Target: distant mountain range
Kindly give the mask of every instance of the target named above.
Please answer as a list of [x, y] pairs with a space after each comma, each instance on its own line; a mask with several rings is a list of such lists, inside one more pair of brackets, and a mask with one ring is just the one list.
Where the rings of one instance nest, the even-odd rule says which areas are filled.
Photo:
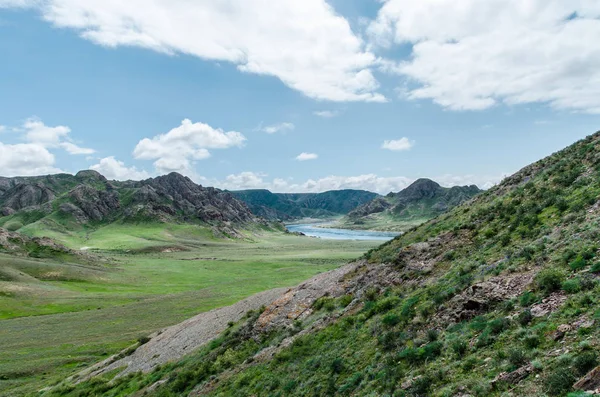
[[289, 220], [303, 218], [324, 218], [344, 215], [360, 206], [380, 196], [375, 193], [362, 190], [343, 190], [329, 191], [322, 193], [273, 193], [267, 190], [243, 190], [241, 191], [232, 191], [231, 194], [240, 200], [246, 203], [254, 214], [269, 220]]
[[349, 212], [340, 222], [342, 226], [357, 229], [397, 230], [401, 231], [411, 226], [433, 218], [470, 199], [482, 191], [476, 185], [466, 186], [456, 186], [449, 188], [445, 188], [432, 180], [423, 178], [416, 181], [398, 193], [390, 193], [384, 197], [379, 196]]
[[259, 225], [266, 226], [275, 221], [288, 221], [303, 218], [323, 218], [342, 217], [341, 226], [353, 228], [401, 230], [408, 223], [421, 223], [469, 199], [481, 191], [475, 186], [444, 188], [429, 179], [420, 179], [399, 193], [391, 193], [384, 197], [372, 192], [361, 190], [340, 190], [321, 193], [273, 193], [267, 190], [224, 191], [210, 187], [204, 187], [177, 173], [173, 173], [140, 181], [110, 181], [96, 171], [86, 170], [73, 175], [61, 174], [33, 177], [0, 178], [0, 227], [15, 231], [33, 223], [56, 229], [67, 229], [99, 226], [115, 222], [157, 222], [194, 223], [219, 227]]
[[129, 181], [125, 182], [109, 181], [96, 171], [80, 171], [77, 175], [62, 174], [34, 177], [0, 178], [0, 226], [12, 230], [17, 230], [24, 226], [37, 222], [43, 222], [52, 227], [66, 227], [96, 226], [119, 221], [126, 222], [183, 222], [217, 226], [245, 225], [258, 223], [266, 225], [266, 221], [254, 215], [246, 205], [227, 192], [214, 188], [197, 185], [187, 177], [174, 173], [141, 181]]

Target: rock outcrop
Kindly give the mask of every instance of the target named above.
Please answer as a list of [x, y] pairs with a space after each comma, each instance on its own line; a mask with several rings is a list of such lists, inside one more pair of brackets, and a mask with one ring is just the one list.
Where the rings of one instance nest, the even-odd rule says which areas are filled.
[[[188, 178], [176, 173], [166, 175], [141, 181], [129, 181], [125, 182], [109, 181], [95, 170], [85, 170], [73, 175], [61, 174], [42, 177], [0, 178], [0, 216], [18, 215], [22, 211], [38, 210], [42, 218], [55, 212], [59, 215], [58, 219], [68, 219], [81, 224], [119, 221], [153, 221], [166, 222], [173, 221], [201, 223], [227, 226], [265, 222], [251, 213], [247, 206], [229, 193], [218, 189], [198, 185]], [[40, 220], [39, 216], [31, 221]]]

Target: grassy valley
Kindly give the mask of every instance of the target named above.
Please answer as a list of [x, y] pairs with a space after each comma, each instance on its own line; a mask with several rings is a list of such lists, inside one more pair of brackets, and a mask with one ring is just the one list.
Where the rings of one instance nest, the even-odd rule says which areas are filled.
[[250, 314], [208, 345], [176, 363], [167, 364], [146, 375], [139, 373], [113, 379], [114, 373], [75, 385], [67, 383], [53, 390], [49, 395], [149, 395], [164, 396], [193, 395], [235, 396], [242, 395], [287, 396], [337, 395], [426, 396], [583, 396], [599, 388], [600, 288], [598, 258], [600, 223], [598, 200], [600, 193], [600, 132], [524, 169], [483, 194], [381, 246], [369, 251], [362, 260], [307, 282], [285, 296], [280, 303]]
[[[72, 251], [59, 255], [32, 255], [32, 246], [24, 248], [30, 252], [0, 254], [0, 353], [0, 395], [20, 395], [33, 393], [49, 383], [53, 383], [130, 345], [138, 339], [166, 326], [177, 323], [198, 313], [233, 303], [257, 292], [277, 287], [292, 286], [316, 274], [337, 267], [375, 245], [369, 242], [333, 242], [287, 235], [281, 232], [247, 231], [242, 239], [215, 238], [210, 228], [193, 225], [161, 224], [113, 224], [93, 230], [49, 233]], [[48, 231], [31, 226], [23, 231], [33, 235], [48, 235]]]

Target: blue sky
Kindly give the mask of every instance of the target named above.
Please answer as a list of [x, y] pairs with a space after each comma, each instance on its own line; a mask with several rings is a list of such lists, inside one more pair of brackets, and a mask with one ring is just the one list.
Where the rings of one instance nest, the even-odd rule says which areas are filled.
[[229, 1], [217, 6], [211, 1], [156, 0], [151, 7], [138, 0], [125, 7], [108, 0], [0, 0], [0, 175], [8, 176], [68, 172], [93, 168], [114, 179], [138, 179], [172, 171], [182, 172], [200, 183], [229, 189], [266, 187], [275, 191], [319, 191], [342, 188], [364, 188], [382, 193], [399, 190], [417, 177], [430, 177], [446, 185], [475, 183], [485, 188], [518, 169], [600, 129], [600, 43], [600, 7], [597, 2], [539, 1], [494, 0], [487, 3], [465, 0], [459, 13], [450, 1], [410, 2], [406, 0], [370, 1], [283, 0], [275, 6], [263, 0]]

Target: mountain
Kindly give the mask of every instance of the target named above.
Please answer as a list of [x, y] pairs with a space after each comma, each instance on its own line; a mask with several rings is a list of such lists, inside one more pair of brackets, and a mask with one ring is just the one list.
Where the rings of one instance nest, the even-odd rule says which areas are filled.
[[174, 173], [141, 181], [129, 181], [125, 182], [109, 181], [96, 171], [86, 170], [75, 175], [63, 174], [34, 177], [0, 178], [0, 226], [13, 230], [37, 222], [45, 223], [53, 226], [68, 227], [94, 226], [115, 222], [184, 222], [211, 225], [230, 225], [267, 224], [249, 210], [247, 206], [228, 193], [214, 188], [197, 185], [187, 177]]
[[343, 190], [329, 191], [322, 193], [273, 193], [267, 190], [245, 190], [230, 192], [237, 198], [245, 202], [254, 214], [270, 220], [289, 220], [303, 218], [314, 218], [331, 217], [346, 214], [359, 206], [368, 202], [378, 196], [376, 193], [360, 190]]
[[[362, 259], [307, 281], [289, 290], [265, 308], [250, 312], [243, 320], [231, 324], [216, 338], [175, 362], [123, 377], [101, 376], [75, 385], [68, 382], [54, 389], [49, 395], [111, 395], [124, 394], [158, 396], [188, 395], [193, 396], [315, 396], [581, 396], [600, 393], [600, 269], [598, 256], [600, 232], [600, 132], [515, 173], [495, 187], [367, 253]], [[155, 335], [148, 343], [170, 345]]]
[[340, 221], [341, 225], [348, 228], [363, 229], [397, 230], [402, 231], [413, 225], [421, 223], [438, 215], [470, 199], [482, 191], [476, 186], [457, 186], [449, 188], [444, 188], [434, 181], [427, 179], [419, 179], [398, 193], [390, 193], [384, 197], [377, 197], [349, 212], [347, 216]]

